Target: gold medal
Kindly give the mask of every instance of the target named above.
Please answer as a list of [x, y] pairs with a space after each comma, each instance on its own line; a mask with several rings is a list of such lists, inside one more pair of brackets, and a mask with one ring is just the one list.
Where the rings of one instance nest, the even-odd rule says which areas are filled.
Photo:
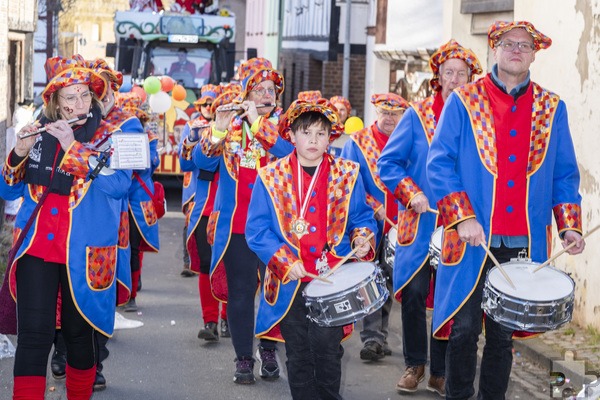
[[292, 222], [292, 230], [295, 235], [300, 239], [305, 235], [308, 234], [308, 228], [309, 224], [306, 220], [302, 218], [298, 218]]

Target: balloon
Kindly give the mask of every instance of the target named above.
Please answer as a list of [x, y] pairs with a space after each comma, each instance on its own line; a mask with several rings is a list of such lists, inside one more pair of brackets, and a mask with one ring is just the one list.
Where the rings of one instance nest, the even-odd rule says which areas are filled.
[[150, 95], [149, 100], [149, 105], [153, 112], [161, 114], [166, 112], [171, 106], [171, 97], [167, 93], [163, 92], [159, 92], [154, 94]]
[[347, 134], [351, 134], [358, 131], [363, 129], [364, 128], [364, 124], [362, 120], [358, 117], [357, 116], [353, 116], [348, 118], [345, 122], [344, 127], [345, 125], [345, 133]]
[[161, 83], [160, 81], [157, 77], [153, 76], [149, 76], [144, 80], [143, 87], [146, 93], [151, 95], [159, 92], [161, 88]]
[[130, 92], [132, 90], [132, 86], [131, 82], [124, 82], [119, 89], [119, 92], [124, 93]]
[[132, 87], [131, 92], [134, 93], [142, 99], [142, 102], [145, 102], [147, 98], [147, 94], [146, 93], [142, 87], [136, 85]]
[[185, 99], [187, 95], [187, 93], [186, 89], [182, 86], [177, 84], [173, 87], [172, 94], [173, 99], [177, 101], [181, 101]]
[[168, 76], [162, 76], [160, 79], [161, 86], [161, 90], [165, 92], [170, 92], [173, 88], [175, 83], [173, 79]]

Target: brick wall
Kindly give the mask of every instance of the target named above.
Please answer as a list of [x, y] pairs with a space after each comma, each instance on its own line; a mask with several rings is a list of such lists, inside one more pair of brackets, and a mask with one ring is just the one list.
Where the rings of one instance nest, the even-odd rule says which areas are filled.
[[[336, 61], [320, 61], [311, 57], [310, 53], [294, 50], [282, 50], [280, 57], [280, 71], [284, 74], [286, 86], [283, 99], [284, 109], [297, 97], [297, 92], [308, 90], [320, 90], [325, 99], [342, 93], [343, 54], [339, 54]], [[350, 101], [357, 115], [362, 118], [365, 93], [365, 55], [351, 55], [350, 62]]]

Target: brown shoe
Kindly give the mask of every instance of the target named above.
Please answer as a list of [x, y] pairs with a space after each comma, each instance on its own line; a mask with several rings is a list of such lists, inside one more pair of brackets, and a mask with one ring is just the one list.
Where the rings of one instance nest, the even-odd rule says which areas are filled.
[[420, 366], [415, 366], [407, 367], [403, 375], [397, 384], [396, 388], [399, 393], [406, 392], [416, 392], [419, 383], [424, 380], [425, 365]]
[[438, 394], [443, 397], [445, 397], [445, 377], [441, 376], [435, 376], [431, 375], [428, 381], [427, 388], [427, 390]]

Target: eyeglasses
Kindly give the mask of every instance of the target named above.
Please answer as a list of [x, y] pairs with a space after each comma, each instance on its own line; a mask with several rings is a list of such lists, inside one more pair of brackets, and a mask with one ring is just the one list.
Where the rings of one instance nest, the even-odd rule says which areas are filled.
[[93, 96], [91, 92], [88, 91], [83, 93], [79, 96], [77, 95], [73, 95], [63, 96], [59, 94], [59, 98], [60, 97], [65, 100], [66, 103], [70, 105], [74, 105], [76, 104], [78, 99], [82, 101], [83, 103], [87, 103], [91, 101]]
[[274, 88], [262, 88], [258, 89], [254, 89], [250, 91], [255, 93], [262, 97], [263, 96], [267, 93], [272, 96], [274, 96], [276, 92]]
[[514, 51], [514, 50], [517, 46], [519, 50], [520, 51], [524, 53], [528, 53], [532, 52], [535, 48], [534, 44], [530, 42], [516, 42], [505, 40], [507, 41], [499, 41], [498, 46], [502, 47], [503, 50], [510, 51]]
[[400, 117], [402, 115], [403, 111], [391, 111], [381, 110], [382, 109], [378, 110], [379, 115], [383, 117], [396, 118]]
[[444, 69], [443, 72], [443, 76], [446, 78], [450, 79], [456, 74], [457, 74], [459, 78], [464, 79], [464, 78], [468, 78], [468, 71], [464, 70], [455, 71], [451, 69]]

